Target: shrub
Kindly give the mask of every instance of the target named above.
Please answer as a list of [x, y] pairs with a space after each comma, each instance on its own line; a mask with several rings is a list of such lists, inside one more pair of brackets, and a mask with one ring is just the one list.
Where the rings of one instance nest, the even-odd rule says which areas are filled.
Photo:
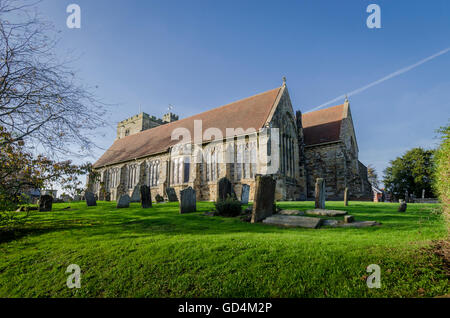
[[220, 216], [233, 217], [237, 216], [241, 214], [241, 207], [242, 205], [240, 201], [233, 197], [228, 196], [226, 200], [219, 201], [215, 203], [216, 211]]

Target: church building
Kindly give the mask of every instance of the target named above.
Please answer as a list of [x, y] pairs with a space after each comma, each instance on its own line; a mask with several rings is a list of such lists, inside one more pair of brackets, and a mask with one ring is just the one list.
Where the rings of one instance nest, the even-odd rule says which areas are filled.
[[361, 200], [372, 200], [371, 186], [367, 178], [367, 169], [358, 159], [358, 147], [348, 100], [342, 105], [304, 114], [294, 111], [285, 80], [282, 86], [187, 118], [180, 119], [170, 112], [161, 119], [142, 113], [120, 122], [117, 127], [117, 139], [93, 166], [101, 177], [88, 183], [90, 190], [96, 193], [109, 193], [112, 200], [117, 200], [122, 193], [131, 195], [136, 186], [144, 184], [149, 185], [153, 199], [158, 194], [167, 198], [166, 188], [171, 187], [177, 192], [190, 186], [196, 190], [197, 201], [215, 201], [218, 180], [226, 176], [232, 183], [239, 198], [243, 184], [250, 185], [250, 200], [253, 199], [256, 174], [270, 174], [276, 181], [275, 200], [303, 200], [314, 199], [315, 178], [325, 178], [327, 200], [343, 200], [344, 188], [349, 187], [349, 198]]

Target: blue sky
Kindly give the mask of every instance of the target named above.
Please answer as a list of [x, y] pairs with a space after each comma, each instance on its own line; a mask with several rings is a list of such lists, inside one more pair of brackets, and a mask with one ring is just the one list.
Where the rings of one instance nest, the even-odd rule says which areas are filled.
[[[120, 0], [113, 1], [101, 0], [43, 0], [40, 6], [43, 15], [61, 30], [62, 39], [59, 50], [62, 58], [71, 53], [81, 57], [73, 64], [83, 82], [97, 87], [96, 94], [102, 100], [110, 105], [108, 115], [111, 125], [98, 140], [101, 147], [108, 148], [115, 138], [116, 123], [139, 112], [139, 106], [149, 114], [159, 116], [166, 112], [168, 104], [174, 104], [174, 112], [184, 117], [280, 86], [285, 75], [295, 110], [307, 111], [336, 97], [364, 86], [393, 72], [450, 47], [450, 0], [419, 1], [307, 0], [288, 1], [234, 0], [221, 1], [173, 0], [156, 1]], [[430, 148], [436, 145], [435, 130], [450, 120], [450, 53], [446, 53], [408, 72], [351, 97], [350, 101], [362, 163], [374, 165], [380, 174], [389, 162], [410, 148], [418, 146]], [[67, 29], [66, 24], [66, 8], [71, 2], [81, 6], [82, 29]], [[366, 25], [366, 8], [371, 2], [381, 6], [381, 29], [369, 29]], [[97, 150], [89, 161], [97, 159], [103, 151]]]

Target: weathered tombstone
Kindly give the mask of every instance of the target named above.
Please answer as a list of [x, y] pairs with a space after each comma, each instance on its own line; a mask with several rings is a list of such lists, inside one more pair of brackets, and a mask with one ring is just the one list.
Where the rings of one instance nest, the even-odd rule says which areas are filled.
[[225, 176], [218, 181], [217, 188], [217, 193], [216, 202], [223, 201], [229, 197], [236, 197], [232, 184]]
[[318, 209], [325, 209], [325, 180], [322, 178], [318, 178], [316, 179], [315, 188], [315, 208]]
[[248, 204], [249, 200], [250, 186], [246, 184], [243, 184], [242, 186], [241, 199], [241, 203], [244, 204]]
[[255, 179], [255, 194], [253, 206], [251, 223], [255, 223], [260, 221], [270, 216], [274, 213], [274, 207], [275, 191], [276, 181], [269, 175], [257, 175]]
[[398, 212], [405, 212], [407, 208], [407, 203], [405, 201], [400, 199], [399, 201], [400, 205], [398, 209]]
[[141, 201], [140, 194], [140, 186], [138, 185], [136, 185], [133, 190], [132, 195], [130, 200], [132, 200], [129, 202], [133, 202], [136, 203]]
[[425, 197], [425, 189], [423, 189], [422, 192], [422, 199], [426, 198]]
[[183, 213], [196, 212], [196, 191], [191, 187], [189, 187], [185, 189], [180, 191], [180, 213], [183, 214]]
[[95, 197], [93, 193], [91, 192], [85, 192], [85, 198], [87, 206], [95, 206], [97, 205]]
[[39, 211], [42, 212], [48, 212], [52, 210], [53, 197], [50, 195], [43, 195], [40, 197], [39, 204]]
[[178, 200], [176, 193], [174, 188], [170, 187], [168, 187], [167, 186], [166, 191], [168, 198], [169, 202], [177, 202]]
[[158, 193], [155, 197], [155, 199], [157, 203], [160, 203], [164, 202], [164, 198], [159, 194]]
[[131, 198], [130, 199], [129, 195], [125, 194], [126, 195], [121, 195], [118, 201], [117, 202], [117, 208], [128, 208], [130, 204]]
[[350, 215], [345, 215], [344, 218], [344, 223], [353, 223], [354, 221], [354, 216]]
[[348, 206], [348, 188], [346, 187], [344, 191], [344, 205], [347, 206]]
[[152, 206], [151, 194], [150, 189], [147, 185], [141, 185], [140, 188], [140, 196], [141, 204], [142, 208], [151, 208]]
[[105, 186], [103, 182], [100, 183], [99, 196], [99, 201], [106, 201], [106, 194], [107, 194]]

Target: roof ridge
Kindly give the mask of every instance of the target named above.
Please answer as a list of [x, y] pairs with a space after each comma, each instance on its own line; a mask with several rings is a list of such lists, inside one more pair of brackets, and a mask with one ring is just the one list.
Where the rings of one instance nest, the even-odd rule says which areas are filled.
[[[227, 107], [233, 104], [240, 102], [259, 96], [270, 92], [278, 89], [279, 91], [282, 87], [281, 85], [280, 87], [274, 88], [254, 95], [234, 101], [227, 104], [216, 107], [212, 109], [207, 110], [203, 112], [195, 114], [185, 118], [180, 119], [176, 121], [171, 122], [164, 124], [148, 129], [142, 131], [122, 138], [120, 139], [124, 139], [129, 137], [138, 135], [150, 131], [154, 131], [161, 127], [167, 127], [173, 124], [178, 124], [182, 121], [186, 121], [192, 118], [193, 117], [208, 113], [222, 108]], [[277, 96], [278, 98], [278, 93]]]

